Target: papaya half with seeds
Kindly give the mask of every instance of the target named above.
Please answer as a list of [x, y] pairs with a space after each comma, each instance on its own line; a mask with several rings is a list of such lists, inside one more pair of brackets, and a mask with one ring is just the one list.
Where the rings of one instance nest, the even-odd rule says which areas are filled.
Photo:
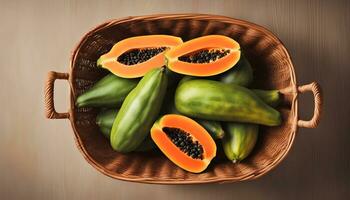
[[202, 76], [200, 77], [217, 75], [226, 71], [233, 67], [239, 61], [241, 53], [239, 43], [229, 37], [221, 35], [209, 35], [193, 39], [181, 44], [176, 47], [171, 49], [165, 53], [166, 63], [167, 67], [171, 70], [177, 73], [186, 75], [195, 76]]
[[138, 84], [128, 95], [124, 101], [114, 121], [111, 132], [110, 140], [112, 148], [117, 151], [127, 153], [135, 150], [149, 134], [149, 132], [159, 113], [165, 94], [167, 86], [167, 77], [164, 68], [157, 68], [150, 71], [142, 78]]
[[176, 108], [179, 112], [192, 117], [210, 120], [224, 121], [243, 122], [260, 124], [270, 126], [276, 126], [281, 124], [281, 114], [261, 100], [254, 92], [246, 88], [237, 85], [221, 83], [217, 81], [197, 79], [184, 82], [178, 86], [175, 95], [175, 104]]
[[138, 36], [125, 39], [115, 44], [109, 52], [101, 56], [97, 61], [97, 65], [108, 70], [114, 74], [120, 77], [127, 78], [135, 78], [144, 76], [148, 71], [155, 68], [159, 68], [165, 65], [165, 61], [164, 52], [182, 43], [182, 39], [178, 37], [167, 35], [148, 35], [144, 36]]
[[134, 88], [135, 88], [139, 80], [137, 79], [126, 79], [116, 76], [113, 74], [109, 74], [100, 80], [91, 88], [77, 98], [76, 103], [77, 107], [98, 107], [102, 106], [107, 107], [116, 107], [120, 106], [129, 92]]
[[187, 171], [197, 173], [204, 171], [212, 160], [216, 155], [216, 145], [214, 141], [207, 131], [199, 124], [195, 121], [185, 116], [173, 114], [168, 114], [160, 118], [153, 126], [151, 130], [151, 138], [162, 152], [175, 164]]
[[[99, 126], [100, 130], [105, 137], [109, 140], [110, 139], [110, 135], [113, 124], [119, 110], [117, 109], [108, 109], [110, 110], [105, 110], [100, 112], [96, 117], [96, 124]], [[150, 137], [146, 137], [143, 142], [139, 145], [135, 151], [148, 151], [156, 148], [156, 147], [154, 143]]]

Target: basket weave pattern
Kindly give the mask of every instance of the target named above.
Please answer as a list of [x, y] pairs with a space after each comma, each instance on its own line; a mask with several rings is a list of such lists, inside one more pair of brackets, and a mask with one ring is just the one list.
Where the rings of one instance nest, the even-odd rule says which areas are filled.
[[[298, 125], [305, 127], [315, 127], [318, 122], [318, 116], [311, 122], [298, 120], [297, 111], [297, 100], [298, 90], [302, 92], [312, 90], [321, 97], [321, 93], [317, 84], [308, 85], [297, 88], [293, 65], [287, 51], [278, 38], [264, 28], [248, 22], [220, 16], [204, 15], [152, 15], [154, 16], [131, 17], [107, 22], [98, 26], [84, 36], [73, 52], [69, 77], [62, 75], [56, 78], [68, 79], [71, 87], [71, 107], [69, 113], [56, 113], [53, 107], [53, 99], [46, 99], [52, 102], [52, 107], [47, 109], [49, 118], [69, 118], [73, 127], [77, 145], [89, 163], [103, 173], [111, 177], [124, 180], [151, 183], [180, 184], [218, 182], [231, 182], [251, 179], [261, 176], [273, 168], [285, 157], [292, 145]], [[167, 34], [181, 37], [184, 41], [204, 35], [217, 34], [229, 36], [239, 42], [245, 54], [253, 66], [255, 81], [252, 87], [263, 89], [279, 89], [284, 95], [284, 100], [279, 109], [283, 117], [283, 125], [276, 127], [260, 127], [259, 138], [256, 147], [250, 156], [240, 164], [234, 164], [226, 160], [223, 154], [219, 151], [217, 157], [203, 173], [195, 174], [187, 172], [176, 166], [159, 152], [145, 153], [135, 153], [123, 154], [113, 151], [109, 143], [100, 132], [94, 121], [98, 110], [91, 108], [77, 108], [74, 104], [76, 97], [88, 89], [108, 72], [96, 66], [96, 60], [103, 54], [109, 51], [116, 42], [129, 37], [150, 34]], [[48, 79], [52, 81], [46, 89], [46, 94], [51, 92], [54, 80]], [[320, 106], [322, 102], [319, 97], [316, 103]], [[315, 112], [320, 112], [319, 107], [315, 107]], [[221, 149], [220, 142], [217, 149]]]

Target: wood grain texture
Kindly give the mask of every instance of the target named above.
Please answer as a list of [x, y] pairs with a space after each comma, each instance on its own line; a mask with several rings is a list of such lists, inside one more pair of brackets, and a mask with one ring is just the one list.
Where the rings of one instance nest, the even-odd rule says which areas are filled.
[[[155, 199], [234, 199], [348, 199], [350, 195], [350, 163], [348, 154], [350, 150], [349, 118], [350, 112], [349, 98], [350, 50], [350, 3], [344, 0], [324, 1], [277, 1], [243, 1], [184, 1], [75, 1], [71, 0], [61, 1], [0, 1], [0, 35], [2, 48], [0, 50], [0, 79], [2, 114], [0, 118], [0, 199], [140, 199], [145, 197]], [[305, 84], [315, 80], [319, 82], [323, 89], [325, 98], [323, 115], [320, 126], [316, 129], [300, 129], [292, 150], [284, 161], [269, 174], [254, 181], [233, 184], [188, 186], [170, 186], [148, 185], [118, 181], [107, 177], [94, 170], [83, 158], [75, 146], [70, 125], [67, 120], [45, 120], [43, 101], [43, 87], [47, 72], [51, 70], [66, 72], [68, 67], [71, 50], [85, 32], [105, 20], [128, 16], [161, 13], [188, 13], [190, 12], [216, 14], [247, 20], [266, 27], [276, 34], [286, 45], [293, 59], [299, 84]], [[68, 105], [68, 84], [59, 80], [55, 89], [55, 101], [57, 112], [66, 112]], [[310, 119], [313, 108], [313, 101], [310, 94], [301, 95], [300, 103], [301, 119]]]

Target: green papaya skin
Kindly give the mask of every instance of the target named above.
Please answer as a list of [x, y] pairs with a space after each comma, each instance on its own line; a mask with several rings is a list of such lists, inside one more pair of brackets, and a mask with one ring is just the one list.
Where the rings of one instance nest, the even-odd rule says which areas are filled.
[[234, 84], [227, 84], [216, 81], [199, 79], [187, 81], [179, 85], [175, 94], [175, 104], [176, 108], [179, 112], [192, 117], [210, 120], [223, 121], [243, 122], [260, 124], [270, 126], [276, 126], [281, 124], [281, 116], [279, 112], [262, 101], [255, 93], [248, 89]]
[[224, 128], [226, 133], [225, 136], [222, 141], [224, 151], [227, 158], [233, 162], [236, 163], [244, 159], [250, 154], [254, 147], [256, 143], [258, 136], [258, 125], [254, 124], [238, 123], [231, 122], [226, 124], [225, 124]]
[[[104, 136], [108, 139], [110, 139], [110, 135], [113, 124], [119, 110], [117, 109], [109, 109], [111, 110], [106, 110], [99, 113], [96, 118], [96, 124], [99, 126], [100, 130]], [[146, 137], [144, 141], [140, 144], [135, 151], [148, 151], [156, 148], [156, 146], [152, 139], [150, 137]]]
[[172, 90], [172, 89], [176, 88], [177, 85], [181, 79], [181, 75], [174, 72], [173, 72], [167, 68], [165, 68], [165, 72], [168, 78], [168, 83], [167, 85], [168, 89]]
[[91, 88], [77, 98], [76, 103], [77, 107], [115, 107], [120, 106], [129, 92], [134, 88], [135, 88], [138, 82], [138, 79], [127, 79], [116, 76], [113, 74], [109, 74], [100, 80]]
[[196, 123], [197, 122], [205, 128], [212, 137], [214, 139], [222, 139], [224, 137], [225, 133], [220, 123], [221, 122], [207, 120], [201, 119], [195, 119]]
[[166, 92], [167, 84], [167, 79], [164, 68], [157, 68], [150, 71], [143, 77], [135, 88], [128, 94], [119, 111], [112, 127], [110, 140], [112, 148], [117, 151], [127, 153], [135, 150], [149, 134], [149, 132], [159, 113]]
[[[221, 139], [224, 137], [225, 133], [220, 122], [208, 120], [200, 119], [195, 119], [198, 123], [202, 125], [210, 134], [214, 139]], [[279, 105], [280, 101], [280, 94], [278, 90], [265, 90], [253, 89], [253, 92], [259, 96], [265, 103], [273, 107], [275, 107]], [[227, 124], [234, 123], [236, 122], [227, 122]], [[241, 124], [247, 124], [247, 126], [250, 126], [250, 124], [244, 123]]]
[[[222, 141], [223, 148], [227, 158], [234, 162], [238, 162], [242, 160], [248, 156], [255, 145], [258, 135], [258, 125], [246, 123], [232, 122], [227, 122], [223, 125], [225, 129], [225, 136]], [[235, 84], [247, 87], [252, 83], [253, 79], [253, 71], [251, 66], [248, 60], [242, 55], [240, 60], [235, 67], [230, 70], [222, 75], [219, 81], [230, 84]], [[263, 90], [253, 89], [252, 91], [258, 96], [267, 104], [273, 107], [278, 106], [281, 100], [281, 96], [278, 90]]]
[[[258, 96], [267, 104], [273, 107], [277, 107], [280, 104], [281, 100], [281, 95], [279, 91], [277, 90], [266, 90], [256, 89], [252, 89], [253, 92]], [[194, 80], [195, 78], [196, 77], [186, 76], [184, 77], [183, 77], [179, 83], [179, 85], [189, 80]], [[241, 85], [242, 82], [237, 81], [237, 84], [235, 85], [245, 86], [249, 86], [247, 85]], [[234, 84], [235, 83], [230, 82], [230, 84]], [[225, 81], [220, 81], [223, 82]]]
[[267, 104], [273, 107], [277, 107], [281, 102], [281, 95], [279, 91], [277, 90], [267, 90], [253, 89], [252, 91], [258, 96]]
[[96, 123], [99, 127], [104, 136], [109, 139], [110, 137], [110, 132], [114, 121], [116, 117], [119, 110], [117, 109], [109, 109], [111, 110], [101, 111], [96, 117]]
[[[216, 121], [207, 120], [203, 119], [193, 119], [197, 122], [203, 126], [208, 132], [214, 140], [223, 138], [224, 134], [223, 128], [222, 128], [220, 123]], [[176, 108], [173, 100], [168, 101], [170, 102], [165, 102], [164, 100], [165, 105], [162, 106], [162, 110], [161, 115], [170, 114], [181, 114]], [[168, 98], [167, 96], [166, 99]]]
[[220, 76], [220, 81], [224, 83], [233, 84], [235, 84], [247, 87], [248, 86], [252, 83], [253, 79], [253, 70], [249, 62], [245, 57], [243, 54], [242, 54], [237, 64], [228, 71], [224, 73]]

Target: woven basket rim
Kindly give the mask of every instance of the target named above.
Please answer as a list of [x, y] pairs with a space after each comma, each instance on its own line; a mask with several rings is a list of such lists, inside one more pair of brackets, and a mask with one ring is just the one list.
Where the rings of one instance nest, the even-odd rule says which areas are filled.
[[[293, 144], [297, 130], [298, 111], [297, 90], [295, 71], [290, 55], [288, 51], [280, 39], [267, 29], [259, 25], [247, 21], [224, 16], [219, 15], [201, 14], [194, 14], [190, 13], [188, 14], [163, 14], [139, 16], [132, 16], [116, 19], [109, 20], [96, 26], [89, 31], [82, 37], [73, 50], [71, 55], [69, 75], [69, 82], [71, 90], [70, 95], [70, 101], [69, 118], [75, 137], [74, 136], [75, 142], [79, 150], [87, 162], [103, 174], [116, 179], [134, 182], [158, 184], [192, 184], [215, 183], [222, 183], [255, 179], [263, 175], [274, 168], [285, 158]], [[264, 33], [281, 45], [282, 50], [286, 56], [290, 73], [291, 82], [291, 86], [280, 92], [285, 93], [289, 93], [293, 95], [291, 106], [291, 114], [292, 112], [294, 117], [291, 127], [291, 132], [287, 146], [283, 152], [283, 154], [268, 165], [260, 170], [253, 173], [249, 173], [244, 176], [236, 177], [217, 177], [199, 181], [193, 180], [179, 181], [179, 179], [165, 178], [160, 179], [148, 178], [144, 178], [137, 176], [132, 176], [130, 175], [126, 176], [119, 174], [113, 174], [98, 163], [90, 156], [88, 151], [85, 148], [76, 128], [75, 122], [74, 105], [75, 103], [73, 87], [74, 74], [73, 72], [74, 64], [80, 49], [89, 36], [101, 29], [114, 25], [137, 20], [151, 21], [161, 19], [169, 19], [178, 20], [182, 19], [193, 20], [212, 20], [253, 27], [254, 29]]]

